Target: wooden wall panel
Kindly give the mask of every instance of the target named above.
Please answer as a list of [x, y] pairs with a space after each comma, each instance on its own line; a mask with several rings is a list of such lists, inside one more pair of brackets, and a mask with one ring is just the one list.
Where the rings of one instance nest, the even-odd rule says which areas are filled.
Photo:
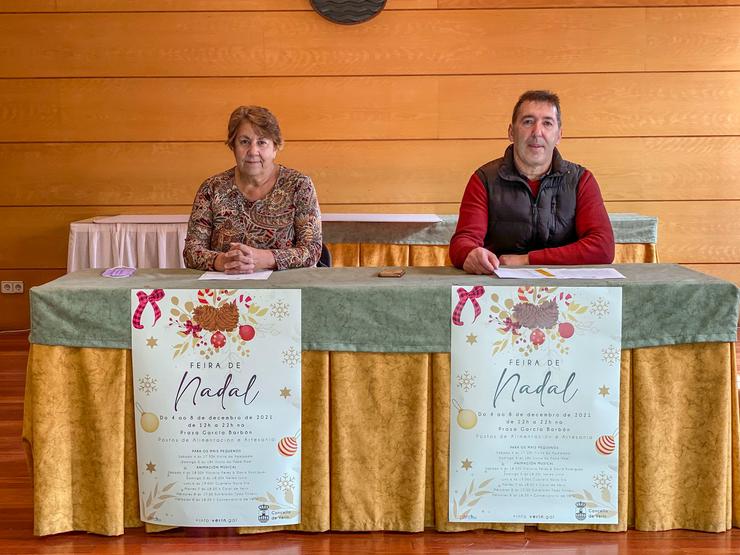
[[738, 135], [740, 128], [740, 72], [475, 76], [445, 76], [280, 78], [84, 79], [0, 80], [0, 142], [109, 141], [221, 141], [229, 112], [238, 104], [253, 103], [269, 106], [279, 117], [285, 136], [296, 140], [482, 138], [504, 138], [514, 102], [521, 92], [530, 88], [550, 87], [562, 96], [565, 135], [571, 137]]
[[611, 212], [635, 212], [658, 217], [659, 222], [658, 237], [658, 251], [661, 262], [687, 263], [737, 263], [740, 258], [740, 201], [711, 201], [689, 202], [670, 201], [666, 202], [607, 202], [607, 209]]
[[[3, 162], [3, 177], [14, 186], [0, 198], [1, 206], [98, 205], [145, 205], [188, 204], [192, 202], [196, 190], [205, 178], [234, 165], [234, 160], [230, 150], [222, 143], [12, 143], [0, 144], [0, 158]], [[289, 151], [299, 148], [303, 143], [290, 144]], [[38, 168], [50, 168], [54, 170], [40, 172]]]
[[729, 281], [733, 282], [740, 287], [740, 264], [687, 264], [688, 267], [697, 271], [707, 274]]
[[[5, 56], [4, 77], [245, 76], [551, 73], [712, 70], [740, 70], [740, 7], [681, 9], [620, 9], [524, 10], [396, 11], [362, 25], [348, 26], [335, 25], [310, 12], [184, 13], [18, 14], [0, 15], [0, 54], [22, 50], [30, 34], [37, 37], [24, 56]], [[534, 18], [539, 25], [529, 25]]]
[[[738, 70], [740, 59], [740, 7], [726, 7], [708, 9], [702, 8], [660, 9], [646, 10], [647, 44], [645, 59], [645, 69], [651, 71], [679, 71], [692, 70], [703, 71], [708, 69], [723, 70]], [[708, 62], [707, 56], [713, 56], [714, 62]]]
[[233, 108], [241, 104], [258, 104], [268, 106], [280, 119], [284, 134], [295, 139], [394, 138], [437, 137], [437, 85], [435, 77], [366, 78], [321, 78], [125, 79], [0, 80], [0, 141], [119, 141], [222, 140], [228, 117]]
[[[97, 205], [139, 205], [190, 204], [196, 189], [205, 178], [233, 165], [231, 153], [223, 143], [0, 143], [0, 158], [3, 162], [3, 177], [11, 186], [0, 198], [0, 206]], [[310, 175], [316, 185], [321, 203], [384, 203], [391, 199], [395, 202], [458, 203], [471, 172], [485, 162], [501, 155], [508, 144], [507, 140], [467, 140], [290, 142], [289, 137], [286, 147], [278, 158], [280, 162]], [[561, 144], [562, 155], [589, 168], [596, 176], [606, 200], [740, 200], [738, 187], [726, 186], [727, 176], [740, 174], [740, 137], [642, 138], [566, 139]]]
[[562, 102], [564, 118], [563, 126], [564, 134], [571, 137], [718, 135], [737, 135], [740, 128], [740, 72], [724, 72], [686, 73], [595, 74], [457, 77], [439, 77], [440, 120], [439, 137], [480, 138], [496, 136], [503, 123], [510, 120], [512, 107], [519, 93], [528, 89], [549, 88], [559, 93]]
[[[29, 0], [4, 0], [0, 7], [0, 13], [14, 12], [55, 13], [75, 12], [79, 13], [90, 12], [172, 12], [195, 11], [205, 12], [228, 11], [312, 11], [309, 0]], [[438, 0], [388, 0], [384, 10], [411, 9], [436, 9]], [[646, 0], [648, 1], [663, 2], [667, 0]], [[721, 4], [728, 0], [722, 0], [716, 3]]]
[[[632, 9], [572, 10], [559, 12], [522, 10], [393, 12], [361, 25], [347, 26], [333, 24], [313, 13], [270, 12], [254, 13], [198, 13], [15, 14], [0, 16], [0, 52], [18, 51], [35, 32], [38, 38], [23, 57], [8, 57], [3, 73], [10, 77], [234, 76], [439, 74], [634, 71], [644, 69], [646, 21], [644, 8]], [[714, 17], [731, 40], [740, 34], [738, 27]], [[533, 17], [541, 21], [536, 27], [527, 24]], [[711, 67], [714, 59], [708, 51], [706, 65]], [[683, 39], [690, 44], [692, 35], [688, 31]], [[527, 56], [520, 55], [525, 44]]]
[[437, 0], [438, 9], [490, 9], [513, 8], [536, 8], [540, 7], [559, 8], [600, 7], [638, 7], [665, 6], [669, 7], [682, 6], [705, 6], [738, 5], [738, 0]]
[[29, 294], [29, 288], [51, 281], [64, 274], [66, 270], [61, 268], [57, 269], [16, 269], [6, 270], [0, 268], [0, 280], [20, 280], [24, 282], [24, 294], [3, 295], [0, 304], [0, 330], [21, 329], [30, 329]]
[[[0, 7], [0, 13], [47, 13], [124, 12], [254, 11], [311, 11], [309, 0], [32, 0], [4, 0]], [[738, 5], [738, 0], [388, 0], [385, 10], [436, 9], [482, 9], [612, 7], [693, 6], [709, 6]]]

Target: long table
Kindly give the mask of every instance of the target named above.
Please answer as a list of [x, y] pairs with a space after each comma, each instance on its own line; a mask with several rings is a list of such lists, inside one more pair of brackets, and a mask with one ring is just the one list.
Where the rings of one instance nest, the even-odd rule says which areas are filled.
[[[444, 215], [428, 219], [437, 221], [422, 221], [421, 215], [351, 215], [324, 214], [322, 218], [323, 239], [332, 255], [333, 266], [346, 267], [392, 265], [415, 266], [450, 266], [447, 246], [457, 224], [457, 215]], [[86, 219], [70, 223], [67, 270], [71, 272], [91, 268], [124, 265], [142, 268], [185, 268], [182, 253], [187, 230], [188, 215], [126, 215]], [[615, 235], [616, 247], [615, 263], [657, 262], [657, 218], [638, 214], [617, 213], [609, 215]], [[375, 221], [366, 221], [373, 216]]]
[[[410, 268], [404, 279], [380, 280], [373, 268], [315, 268], [274, 273], [266, 282], [229, 282], [229, 288], [301, 288], [303, 308], [302, 523], [286, 528], [306, 531], [355, 530], [455, 531], [476, 528], [521, 531], [521, 524], [451, 524], [447, 518], [450, 369], [449, 361], [450, 287], [484, 284], [520, 285], [524, 282], [466, 275], [452, 268]], [[681, 528], [720, 532], [740, 523], [740, 430], [735, 389], [734, 344], [740, 295], [735, 285], [676, 265], [615, 265], [628, 279], [600, 281], [570, 280], [568, 286], [618, 286], [623, 289], [623, 342], [620, 395], [619, 524], [591, 527], [606, 530], [660, 530]], [[141, 270], [127, 280], [104, 279], [98, 269], [69, 274], [31, 291], [32, 327], [26, 390], [23, 437], [34, 474], [34, 533], [41, 535], [78, 530], [110, 535], [122, 534], [125, 527], [139, 526], [130, 345], [129, 289], [223, 287], [225, 282], [196, 281], [199, 272], [184, 270]], [[542, 528], [558, 531], [579, 527], [542, 524]], [[241, 528], [246, 534], [279, 528]]]

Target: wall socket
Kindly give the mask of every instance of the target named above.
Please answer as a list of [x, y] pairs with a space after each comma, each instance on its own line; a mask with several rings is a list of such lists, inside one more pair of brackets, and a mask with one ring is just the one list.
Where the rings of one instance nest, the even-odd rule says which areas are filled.
[[0, 284], [0, 292], [4, 294], [22, 294], [24, 291], [24, 285], [23, 281], [2, 281]]

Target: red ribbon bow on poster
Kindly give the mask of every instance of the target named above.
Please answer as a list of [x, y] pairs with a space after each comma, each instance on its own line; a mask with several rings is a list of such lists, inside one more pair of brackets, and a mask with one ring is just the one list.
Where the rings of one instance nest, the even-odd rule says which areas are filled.
[[462, 326], [461, 315], [463, 309], [468, 300], [470, 300], [474, 309], [474, 322], [481, 313], [481, 308], [477, 300], [479, 298], [485, 293], [484, 287], [479, 285], [474, 287], [469, 291], [467, 291], [461, 287], [457, 289], [459, 300], [453, 312], [452, 319], [453, 325]]
[[198, 324], [194, 324], [189, 319], [185, 324], [185, 328], [184, 332], [186, 336], [192, 333], [193, 337], [200, 338], [198, 334], [202, 331], [202, 327]]
[[147, 305], [150, 303], [154, 311], [154, 325], [161, 316], [161, 311], [157, 304], [157, 302], [163, 299], [166, 293], [161, 289], [156, 289], [149, 295], [142, 291], [136, 293], [139, 300], [139, 304], [134, 313], [132, 319], [132, 324], [135, 329], [143, 329], [144, 326], [141, 323], [141, 317]]

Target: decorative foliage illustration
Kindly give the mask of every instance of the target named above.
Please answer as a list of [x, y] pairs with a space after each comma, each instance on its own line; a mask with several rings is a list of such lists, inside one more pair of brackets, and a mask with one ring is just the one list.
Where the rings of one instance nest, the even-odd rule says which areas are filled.
[[171, 482], [163, 487], [161, 491], [158, 490], [159, 484], [155, 484], [154, 490], [150, 491], [148, 495], [144, 492], [142, 492], [142, 496], [143, 512], [145, 516], [145, 520], [150, 521], [157, 520], [156, 513], [165, 504], [168, 499], [176, 497], [173, 493], [168, 493], [177, 482]]
[[575, 334], [580, 323], [579, 317], [588, 312], [589, 307], [577, 304], [571, 294], [557, 293], [558, 287], [519, 287], [515, 298], [506, 298], [501, 302], [498, 294], [492, 293], [489, 322], [498, 325], [498, 332], [504, 337], [493, 344], [492, 355], [502, 352], [509, 345], [518, 347], [518, 351], [524, 356], [529, 356], [547, 343], [563, 354], [567, 354], [569, 347], [566, 342]]
[[189, 349], [200, 349], [199, 354], [208, 359], [224, 348], [234, 347], [240, 355], [249, 356], [250, 351], [248, 345], [256, 336], [261, 326], [260, 319], [266, 315], [269, 308], [256, 305], [251, 296], [242, 295], [236, 296], [236, 290], [202, 289], [197, 292], [196, 299], [197, 304], [191, 301], [181, 303], [179, 298], [175, 296], [171, 297], [172, 308], [170, 312], [169, 325], [179, 327], [178, 335], [183, 338], [182, 342], [173, 346], [173, 358], [183, 355]]
[[491, 478], [480, 483], [476, 489], [475, 480], [471, 480], [470, 485], [465, 490], [459, 498], [453, 498], [453, 514], [455, 519], [463, 519], [468, 518], [473, 507], [478, 504], [485, 495], [491, 494], [494, 492], [484, 489], [494, 480]]

